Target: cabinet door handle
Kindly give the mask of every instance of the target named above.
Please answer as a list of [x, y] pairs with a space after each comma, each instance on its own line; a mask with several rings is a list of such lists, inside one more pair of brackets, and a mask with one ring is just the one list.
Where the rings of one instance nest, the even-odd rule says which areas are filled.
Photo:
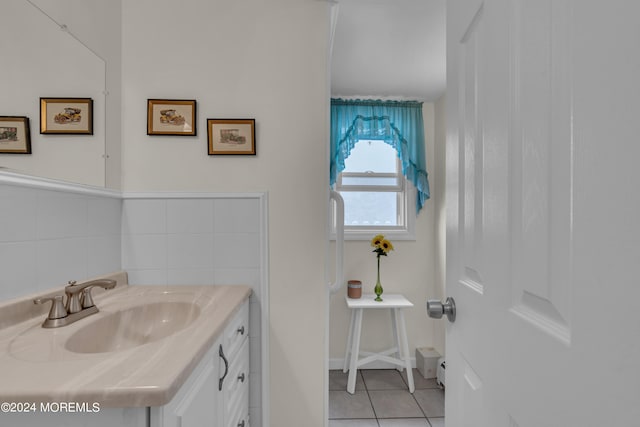
[[245, 427], [245, 421], [243, 420], [237, 424], [237, 427]]
[[237, 333], [241, 334], [239, 335], [244, 335], [245, 331], [245, 330], [244, 326], [242, 326], [237, 329]]
[[245, 379], [245, 375], [246, 374], [242, 373], [236, 378], [241, 382], [244, 383]]
[[220, 345], [219, 350], [219, 355], [222, 359], [224, 361], [225, 367], [225, 371], [223, 375], [219, 380], [219, 391], [221, 391], [222, 390], [223, 382], [228, 373], [229, 368], [229, 364], [227, 359], [224, 354], [222, 345]]

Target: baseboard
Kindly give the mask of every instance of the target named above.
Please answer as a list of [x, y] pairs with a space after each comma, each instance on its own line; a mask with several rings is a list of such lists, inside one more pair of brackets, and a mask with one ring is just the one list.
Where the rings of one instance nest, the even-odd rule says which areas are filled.
[[[381, 361], [374, 361], [360, 367], [360, 369], [395, 369], [399, 366], [393, 364]], [[329, 358], [329, 370], [342, 370], [344, 366], [344, 358]], [[415, 357], [411, 357], [411, 364], [412, 368], [416, 368], [416, 361]]]

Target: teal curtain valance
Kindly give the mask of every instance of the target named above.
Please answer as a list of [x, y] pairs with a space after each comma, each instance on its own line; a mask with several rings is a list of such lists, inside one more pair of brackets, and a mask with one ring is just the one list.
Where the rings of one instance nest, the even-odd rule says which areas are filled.
[[345, 160], [359, 140], [381, 140], [392, 146], [397, 152], [402, 164], [402, 173], [417, 188], [416, 207], [418, 213], [430, 195], [426, 165], [422, 103], [414, 101], [345, 100], [341, 99], [331, 99], [331, 134], [330, 185], [334, 185], [338, 175], [345, 167]]

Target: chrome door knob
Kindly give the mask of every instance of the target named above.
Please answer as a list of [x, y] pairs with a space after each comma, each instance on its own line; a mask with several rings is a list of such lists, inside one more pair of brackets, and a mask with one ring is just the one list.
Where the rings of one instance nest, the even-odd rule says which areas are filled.
[[453, 323], [456, 317], [456, 310], [454, 298], [448, 297], [443, 304], [440, 300], [428, 300], [426, 305], [429, 317], [439, 319], [444, 315], [446, 315], [449, 321]]

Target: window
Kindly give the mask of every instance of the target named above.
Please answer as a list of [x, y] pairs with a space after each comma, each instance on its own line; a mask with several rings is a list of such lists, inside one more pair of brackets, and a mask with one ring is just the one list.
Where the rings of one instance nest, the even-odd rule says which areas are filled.
[[337, 176], [336, 189], [344, 199], [345, 207], [345, 239], [370, 239], [373, 233], [382, 232], [395, 239], [413, 239], [413, 221], [408, 213], [415, 213], [415, 208], [414, 191], [409, 191], [413, 186], [404, 178], [400, 160], [395, 149], [381, 140], [359, 140], [345, 161], [345, 169]]

